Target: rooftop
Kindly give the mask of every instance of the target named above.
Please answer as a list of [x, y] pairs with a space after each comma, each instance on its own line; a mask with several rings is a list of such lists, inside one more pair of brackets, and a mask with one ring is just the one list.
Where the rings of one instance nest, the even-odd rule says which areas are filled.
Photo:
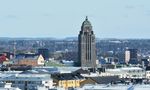
[[84, 77], [79, 74], [68, 73], [65, 73], [61, 74], [54, 74], [51, 76], [55, 79], [60, 80], [71, 80], [84, 79]]
[[39, 75], [35, 74], [17, 74], [13, 75], [9, 75], [1, 76], [0, 81], [9, 81], [7, 80], [16, 81], [37, 81], [48, 80], [52, 79], [49, 77], [51, 76], [47, 74], [47, 75], [40, 74], [42, 75], [38, 74]]

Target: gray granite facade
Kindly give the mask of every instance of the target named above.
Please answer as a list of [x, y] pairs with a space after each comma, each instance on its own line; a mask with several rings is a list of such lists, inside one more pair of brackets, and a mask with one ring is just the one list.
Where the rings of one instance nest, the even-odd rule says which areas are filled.
[[89, 22], [87, 16], [85, 20], [82, 24], [81, 29], [80, 33], [79, 31], [78, 40], [78, 48], [79, 60], [81, 67], [94, 67], [92, 68], [96, 67], [96, 50], [95, 37], [94, 33], [92, 29], [92, 24], [91, 26], [90, 20]]

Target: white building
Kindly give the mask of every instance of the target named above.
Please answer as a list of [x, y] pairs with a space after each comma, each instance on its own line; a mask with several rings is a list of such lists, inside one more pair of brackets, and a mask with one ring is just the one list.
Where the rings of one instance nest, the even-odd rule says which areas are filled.
[[41, 74], [22, 74], [8, 75], [10, 74], [6, 75], [5, 73], [5, 77], [2, 73], [1, 76], [0, 81], [5, 84], [6, 83], [12, 83], [11, 87], [12, 86], [13, 87], [17, 87], [21, 89], [22, 90], [30, 90], [37, 89], [40, 85], [40, 87], [44, 87], [48, 89], [51, 88], [53, 88], [53, 81], [50, 77], [50, 75], [46, 74], [48, 75], [44, 74], [43, 75]]
[[110, 69], [106, 69], [106, 71], [105, 72], [100, 74], [100, 76], [119, 76], [121, 78], [127, 78], [136, 79], [140, 79], [145, 78], [145, 70], [139, 67], [121, 67], [123, 68]]
[[127, 50], [125, 52], [125, 61], [128, 65], [128, 63], [130, 59], [130, 52], [131, 51]]
[[0, 90], [22, 90], [17, 87], [12, 87], [12, 83], [4, 83], [6, 84], [0, 83]]

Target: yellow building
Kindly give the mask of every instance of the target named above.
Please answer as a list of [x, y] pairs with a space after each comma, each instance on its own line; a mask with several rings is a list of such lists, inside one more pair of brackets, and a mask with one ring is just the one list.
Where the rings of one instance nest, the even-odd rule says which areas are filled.
[[54, 84], [55, 82], [56, 86], [65, 88], [68, 89], [66, 88], [71, 88], [74, 87], [72, 88], [79, 87], [80, 87], [80, 83], [85, 80], [84, 77], [83, 77], [79, 74], [68, 73], [65, 73], [61, 74], [56, 74], [52, 75], [52, 76], [54, 80]]

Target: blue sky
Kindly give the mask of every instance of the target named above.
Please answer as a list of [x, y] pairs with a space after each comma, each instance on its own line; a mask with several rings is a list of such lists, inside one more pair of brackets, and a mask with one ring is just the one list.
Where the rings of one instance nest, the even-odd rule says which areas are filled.
[[85, 18], [85, 16], [88, 16], [93, 26], [94, 34], [95, 32], [96, 37], [103, 38], [150, 38], [150, 0], [0, 0], [0, 37], [54, 37], [58, 38], [71, 37], [77, 37], [80, 30], [81, 25]]

